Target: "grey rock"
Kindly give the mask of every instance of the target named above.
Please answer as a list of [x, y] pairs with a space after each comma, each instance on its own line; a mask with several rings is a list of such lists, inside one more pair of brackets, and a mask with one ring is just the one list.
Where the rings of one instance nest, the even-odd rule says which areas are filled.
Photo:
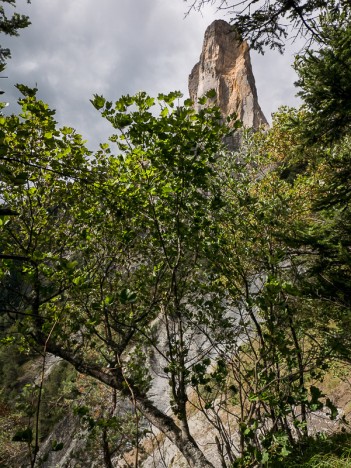
[[198, 111], [201, 107], [196, 101], [213, 88], [216, 92], [215, 102], [220, 108], [224, 117], [235, 113], [242, 122], [244, 127], [256, 129], [260, 127], [268, 127], [268, 123], [259, 105], [255, 81], [252, 70], [249, 48], [246, 41], [241, 41], [238, 34], [229, 23], [222, 20], [216, 20], [206, 29], [200, 61], [194, 66], [189, 78], [189, 95]]

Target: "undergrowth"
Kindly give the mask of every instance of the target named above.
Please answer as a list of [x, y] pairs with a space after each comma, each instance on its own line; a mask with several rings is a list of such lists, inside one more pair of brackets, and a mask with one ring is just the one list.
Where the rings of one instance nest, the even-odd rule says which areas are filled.
[[315, 437], [308, 437], [303, 443], [296, 447], [284, 461], [274, 462], [266, 465], [267, 467], [274, 468], [282, 467], [287, 468], [351, 468], [351, 433], [347, 432], [341, 432], [328, 436], [324, 434], [319, 434]]

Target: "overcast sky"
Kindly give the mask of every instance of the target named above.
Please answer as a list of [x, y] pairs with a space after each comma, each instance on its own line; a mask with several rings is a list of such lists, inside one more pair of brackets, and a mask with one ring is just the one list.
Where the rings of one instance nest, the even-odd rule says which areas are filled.
[[[39, 97], [57, 110], [57, 119], [61, 125], [74, 126], [94, 147], [97, 141], [104, 141], [110, 132], [89, 101], [94, 93], [102, 94], [110, 100], [115, 100], [123, 94], [145, 90], [151, 95], [179, 89], [187, 96], [187, 82], [190, 71], [199, 58], [206, 27], [215, 19], [227, 19], [213, 7], [206, 8], [201, 15], [195, 12], [184, 18], [188, 5], [182, 0], [33, 0], [29, 6], [25, 0], [17, 0], [17, 12], [29, 14], [32, 25], [22, 31], [19, 38], [1, 38], [1, 45], [11, 47], [12, 59], [8, 64], [6, 71], [7, 79], [2, 79], [0, 85], [5, 91], [5, 100], [11, 102], [8, 111], [17, 112], [16, 103], [18, 94], [14, 88], [15, 82], [39, 87]], [[251, 54], [260, 104], [268, 120], [273, 112], [281, 105], [297, 105], [293, 83], [296, 78], [291, 67], [293, 46], [289, 48], [285, 55], [269, 51], [262, 57], [255, 53]]]

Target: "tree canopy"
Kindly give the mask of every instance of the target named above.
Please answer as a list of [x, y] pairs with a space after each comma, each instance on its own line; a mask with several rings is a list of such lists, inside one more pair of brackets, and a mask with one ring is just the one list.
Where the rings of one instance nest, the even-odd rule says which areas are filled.
[[251, 47], [263, 53], [266, 48], [276, 48], [282, 52], [285, 47], [285, 42], [288, 37], [296, 38], [301, 37], [305, 38], [308, 43], [321, 40], [321, 16], [347, 11], [349, 7], [347, 1], [331, 0], [308, 0], [303, 2], [299, 0], [266, 0], [262, 2], [255, 0], [234, 1], [230, 0], [185, 0], [189, 5], [188, 13], [193, 10], [200, 11], [208, 4], [217, 5], [218, 9], [230, 16], [230, 22], [241, 34], [243, 38], [248, 40]]
[[[212, 92], [201, 98], [202, 109], [196, 113], [192, 102], [175, 91], [152, 98], [143, 92], [111, 101], [95, 94], [92, 105], [111, 126], [111, 138], [93, 154], [73, 128], [59, 127], [49, 106], [37, 98], [37, 90], [22, 85], [21, 114], [0, 117], [0, 149], [0, 309], [1, 341], [15, 362], [15, 350], [42, 358], [40, 378], [20, 391], [24, 418], [11, 440], [26, 445], [31, 466], [65, 446], [62, 440], [54, 440], [46, 453], [40, 451], [41, 440], [49, 425], [39, 408], [51, 401], [52, 390], [45, 378], [45, 364], [49, 353], [66, 361], [66, 381], [59, 387], [61, 398], [76, 392], [78, 403], [65, 405], [65, 412], [76, 415], [94, 443], [91, 452], [108, 468], [129, 453], [136, 467], [151, 453], [145, 440], [160, 448], [160, 432], [192, 467], [210, 467], [219, 460], [222, 466], [287, 465], [290, 455], [305, 452], [313, 412], [321, 411], [335, 421], [339, 413], [331, 397], [323, 392], [323, 380], [332, 367], [350, 365], [350, 199], [349, 68], [349, 24], [347, 11], [325, 17], [318, 33], [323, 40], [318, 50], [306, 52], [297, 59], [298, 85], [304, 102], [300, 109], [282, 108], [274, 117], [272, 128], [261, 133], [243, 129], [242, 147], [229, 153], [222, 140], [241, 125], [232, 115], [224, 122], [219, 109], [210, 105]], [[11, 389], [10, 376], [19, 372], [20, 361], [11, 369], [0, 362], [0, 374], [4, 374], [4, 389]], [[197, 417], [216, 442], [202, 443], [194, 423]]]

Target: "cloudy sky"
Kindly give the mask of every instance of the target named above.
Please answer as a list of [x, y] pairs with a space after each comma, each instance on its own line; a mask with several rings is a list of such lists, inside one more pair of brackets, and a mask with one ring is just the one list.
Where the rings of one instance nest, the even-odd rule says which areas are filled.
[[[18, 95], [14, 87], [15, 82], [39, 87], [39, 97], [57, 110], [57, 119], [60, 124], [75, 127], [94, 147], [98, 141], [104, 141], [109, 133], [109, 129], [88, 101], [94, 93], [102, 94], [111, 101], [124, 94], [144, 90], [152, 95], [173, 90], [180, 90], [187, 96], [187, 79], [192, 68], [199, 58], [205, 29], [216, 18], [228, 19], [211, 7], [205, 9], [202, 15], [194, 12], [184, 18], [188, 5], [181, 0], [32, 0], [29, 6], [25, 0], [17, 0], [17, 11], [29, 15], [32, 23], [30, 27], [22, 31], [19, 38], [1, 38], [1, 45], [11, 47], [12, 58], [6, 69], [7, 79], [2, 79], [0, 85], [5, 91], [5, 99], [10, 102], [8, 111], [17, 112], [16, 103]], [[297, 46], [289, 46], [285, 55], [269, 51], [263, 57], [252, 52], [252, 60], [260, 104], [267, 118], [281, 105], [296, 105], [294, 83], [295, 77], [291, 65]]]

